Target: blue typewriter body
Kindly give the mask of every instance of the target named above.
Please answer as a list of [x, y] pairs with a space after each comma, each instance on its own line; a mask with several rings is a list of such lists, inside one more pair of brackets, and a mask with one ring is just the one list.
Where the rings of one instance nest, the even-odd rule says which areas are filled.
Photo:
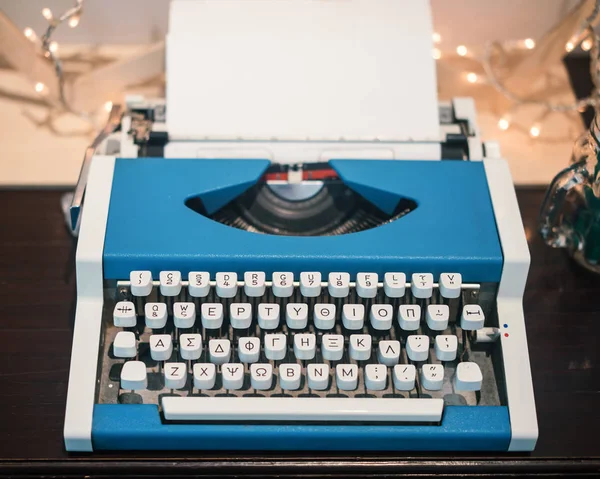
[[[481, 142], [473, 101], [465, 97], [437, 103], [428, 2], [315, 2], [172, 0], [167, 53], [167, 100], [130, 97], [117, 120], [87, 152], [83, 169], [86, 189], [76, 188], [71, 218], [77, 236], [77, 302], [64, 431], [67, 451], [127, 450], [428, 451], [531, 451], [538, 433], [522, 302], [530, 259], [510, 171], [495, 142]], [[184, 55], [189, 43], [201, 45], [196, 63]], [[404, 57], [415, 71], [407, 72], [388, 59]], [[238, 67], [257, 73], [238, 75]], [[270, 36], [276, 20], [277, 42]]]
[[502, 270], [502, 255], [483, 163], [452, 161], [437, 162], [421, 161], [332, 160], [330, 164], [346, 185], [385, 211], [391, 212], [402, 197], [417, 202], [417, 208], [399, 220], [362, 232], [338, 236], [298, 237], [258, 234], [231, 228], [198, 214], [184, 205], [189, 197], [200, 196], [209, 212], [217, 211], [258, 181], [270, 165], [268, 160], [205, 160], [141, 158], [136, 161], [116, 160], [104, 250], [104, 275], [107, 280], [128, 278], [130, 271], [149, 269], [157, 279], [159, 272], [175, 268], [185, 274], [191, 271], [222, 272], [224, 261], [232, 271], [265, 271], [269, 273], [280, 271], [283, 257], [287, 268], [298, 275], [303, 271], [346, 271], [353, 275], [362, 271], [372, 271], [382, 275], [387, 271], [402, 271], [408, 275], [427, 270], [435, 275], [449, 271], [461, 273], [465, 282], [499, 282]]

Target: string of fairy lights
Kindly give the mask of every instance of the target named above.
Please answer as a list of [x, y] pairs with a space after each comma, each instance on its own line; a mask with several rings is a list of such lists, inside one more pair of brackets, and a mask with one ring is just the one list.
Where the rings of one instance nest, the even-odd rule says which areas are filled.
[[[45, 31], [39, 38], [31, 27], [24, 28], [24, 35], [32, 42], [39, 45], [42, 55], [53, 63], [58, 82], [58, 94], [61, 107], [67, 111], [74, 112], [68, 103], [65, 94], [65, 83], [63, 66], [58, 51], [59, 46], [57, 42], [52, 40], [53, 34], [61, 24], [67, 23], [69, 27], [74, 28], [79, 25], [80, 20], [83, 9], [83, 0], [75, 0], [75, 5], [60, 15], [56, 15], [47, 7], [43, 8], [41, 12], [42, 16], [47, 20], [48, 25]], [[43, 82], [39, 81], [34, 85], [35, 91], [39, 94], [44, 95], [48, 93], [48, 88]]]
[[[484, 50], [483, 56], [478, 58], [464, 45], [458, 45], [455, 50], [457, 55], [479, 61], [484, 74], [468, 71], [464, 73], [465, 80], [471, 84], [486, 83], [511, 101], [513, 105], [498, 121], [498, 127], [502, 130], [508, 130], [511, 125], [512, 114], [519, 105], [537, 105], [543, 107], [544, 113], [539, 117], [543, 119], [553, 112], [583, 111], [590, 106], [600, 111], [600, 70], [599, 66], [600, 40], [592, 25], [600, 13], [600, 0], [596, 0], [592, 11], [578, 30], [565, 45], [565, 52], [569, 53], [579, 46], [583, 51], [590, 52], [590, 71], [594, 87], [590, 96], [568, 104], [522, 98], [506, 87], [496, 72], [496, 67], [494, 63], [495, 53], [532, 50], [536, 48], [536, 42], [532, 37], [514, 41], [489, 43]], [[76, 28], [79, 24], [83, 9], [84, 0], [75, 0], [75, 5], [60, 15], [56, 15], [47, 7], [42, 9], [41, 14], [47, 20], [48, 25], [43, 35], [39, 38], [31, 27], [24, 28], [24, 35], [31, 41], [39, 45], [42, 55], [53, 63], [58, 82], [59, 108], [86, 117], [84, 113], [74, 111], [70, 106], [65, 95], [65, 82], [63, 66], [59, 54], [59, 44], [51, 38], [59, 26], [65, 23], [72, 28]], [[442, 41], [441, 35], [435, 31], [433, 35], [434, 48], [432, 53], [435, 60], [440, 60], [443, 54], [440, 45]], [[542, 131], [540, 122], [536, 122], [529, 127], [529, 135], [533, 138], [539, 137]], [[36, 93], [47, 96], [48, 88], [44, 83], [37, 81], [34, 86]], [[112, 106], [112, 102], [107, 102], [104, 107], [109, 111]]]
[[[32, 28], [26, 27], [23, 32], [26, 37], [40, 48], [40, 54], [53, 63], [54, 69], [58, 82], [58, 94], [59, 104], [55, 106], [65, 111], [73, 113], [87, 120], [91, 121], [91, 117], [87, 113], [78, 111], [71, 107], [67, 99], [65, 92], [65, 76], [62, 62], [59, 53], [59, 44], [51, 38], [61, 24], [66, 24], [71, 28], [75, 28], [79, 25], [83, 9], [84, 0], [75, 0], [75, 5], [60, 15], [55, 15], [50, 8], [46, 7], [42, 9], [41, 13], [48, 23], [44, 33], [39, 37]], [[47, 96], [49, 92], [48, 86], [39, 80], [34, 86], [35, 91], [42, 96]], [[103, 107], [109, 112], [112, 107], [112, 102], [107, 102]]]
[[[600, 12], [600, 0], [596, 0], [592, 12], [582, 23], [579, 29], [567, 42], [564, 47], [565, 53], [569, 53], [579, 46], [585, 52], [590, 52], [590, 73], [593, 84], [593, 89], [589, 96], [570, 103], [561, 103], [544, 100], [525, 98], [519, 96], [506, 87], [498, 74], [493, 55], [518, 50], [524, 51], [536, 49], [536, 42], [533, 38], [503, 42], [491, 42], [486, 45], [482, 56], [478, 57], [464, 45], [458, 45], [455, 50], [456, 55], [478, 61], [484, 74], [479, 74], [473, 71], [463, 72], [464, 78], [468, 83], [475, 84], [479, 83], [488, 84], [505, 97], [512, 102], [512, 107], [498, 119], [498, 128], [506, 132], [511, 126], [512, 117], [518, 106], [531, 105], [542, 107], [542, 113], [537, 121], [529, 126], [528, 131], [531, 138], [539, 138], [542, 132], [541, 122], [551, 114], [564, 112], [575, 111], [583, 112], [587, 107], [593, 107], [597, 113], [600, 109], [600, 38], [594, 30], [593, 25]], [[434, 59], [440, 60], [443, 54], [440, 46], [442, 39], [440, 33], [434, 32], [433, 37], [434, 47], [432, 55]]]

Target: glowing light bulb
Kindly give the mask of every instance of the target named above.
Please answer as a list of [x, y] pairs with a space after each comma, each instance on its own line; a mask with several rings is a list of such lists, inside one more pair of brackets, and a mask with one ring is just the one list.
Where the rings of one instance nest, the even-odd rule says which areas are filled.
[[35, 38], [36, 37], [34, 32], [31, 27], [26, 27], [23, 32], [26, 38], [33, 41]]
[[74, 28], [78, 26], [80, 20], [79, 16], [74, 16], [70, 18], [68, 22], [69, 27]]
[[433, 42], [436, 43], [440, 43], [441, 41], [441, 35], [439, 33], [435, 32], [432, 34]]
[[574, 43], [569, 41], [570, 42], [567, 42], [565, 46], [565, 50], [568, 52], [571, 52], [575, 47]]
[[37, 82], [35, 85], [35, 91], [38, 93], [42, 93], [45, 91], [46, 87], [43, 82]]
[[541, 127], [539, 125], [535, 124], [530, 128], [529, 133], [532, 138], [536, 138], [540, 136], [541, 131]]
[[48, 49], [49, 47], [50, 52], [55, 53], [58, 51], [58, 43], [54, 41], [50, 43]]
[[524, 44], [525, 48], [530, 49], [531, 49], [535, 48], [535, 41], [533, 40], [534, 39], [528, 38], [524, 40]]
[[441, 53], [440, 49], [436, 48], [434, 48], [432, 54], [432, 55], [435, 60], [439, 60], [441, 57]]
[[47, 20], [51, 20], [53, 17], [52, 11], [48, 8], [47, 7], [42, 9], [42, 16]]
[[508, 117], [503, 117], [499, 120], [498, 125], [498, 126], [501, 130], [505, 131], [509, 128], [510, 124], [510, 121]]
[[587, 51], [591, 50], [593, 44], [591, 39], [588, 38], [584, 40], [581, 45], [582, 49], [582, 50]]
[[111, 101], [107, 101], [104, 105], [104, 109], [108, 112], [110, 112], [112, 108], [113, 104], [113, 102]]
[[468, 82], [471, 83], [475, 83], [478, 81], [478, 77], [476, 73], [472, 72], [469, 72], [466, 76]]
[[467, 48], [463, 45], [459, 45], [456, 49], [457, 54], [460, 56], [466, 56], [468, 52]]

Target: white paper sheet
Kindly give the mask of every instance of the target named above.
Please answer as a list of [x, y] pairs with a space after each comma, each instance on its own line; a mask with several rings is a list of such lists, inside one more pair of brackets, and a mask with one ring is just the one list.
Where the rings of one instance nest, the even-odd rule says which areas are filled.
[[174, 0], [171, 5], [169, 33], [167, 40], [167, 120], [171, 139], [270, 139], [435, 141], [439, 139], [439, 130], [430, 10], [427, 0]]

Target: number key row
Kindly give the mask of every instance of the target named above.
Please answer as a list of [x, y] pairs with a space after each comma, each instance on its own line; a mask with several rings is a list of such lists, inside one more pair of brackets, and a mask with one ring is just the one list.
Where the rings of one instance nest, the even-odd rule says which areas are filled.
[[[189, 294], [194, 297], [207, 297], [213, 283], [218, 296], [222, 298], [232, 298], [236, 296], [239, 286], [243, 285], [245, 294], [249, 297], [260, 297], [265, 294], [267, 286], [271, 287], [274, 297], [291, 297], [297, 284], [303, 297], [317, 297], [321, 295], [322, 288], [326, 287], [331, 297], [341, 298], [348, 297], [352, 283], [348, 272], [331, 272], [324, 284], [321, 272], [302, 272], [296, 284], [293, 272], [273, 272], [271, 282], [267, 281], [265, 272], [245, 272], [242, 283], [238, 283], [238, 274], [234, 272], [217, 272], [212, 284], [209, 272], [189, 272], [187, 284]], [[383, 282], [379, 284], [379, 275], [375, 273], [358, 273], [353, 284], [359, 297], [364, 298], [376, 298], [380, 285], [388, 298], [404, 297], [407, 283], [406, 274], [398, 272], [384, 273]], [[180, 271], [160, 271], [159, 276], [160, 293], [164, 296], [179, 296], [184, 285]], [[130, 276], [130, 286], [133, 296], [149, 296], [153, 287], [153, 280], [151, 271], [131, 271]], [[415, 298], [429, 298], [433, 295], [434, 279], [432, 273], [416, 273], [412, 275], [410, 287]], [[442, 273], [439, 278], [439, 287], [441, 296], [447, 298], [459, 298], [462, 286], [462, 276], [458, 273]]]

